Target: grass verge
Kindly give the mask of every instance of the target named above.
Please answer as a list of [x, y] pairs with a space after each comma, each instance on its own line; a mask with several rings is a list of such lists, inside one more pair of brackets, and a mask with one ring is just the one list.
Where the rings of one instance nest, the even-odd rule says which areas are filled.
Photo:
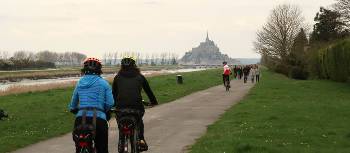
[[208, 127], [207, 134], [198, 140], [196, 144], [192, 146], [191, 153], [317, 153], [348, 153], [350, 149], [350, 85], [328, 81], [320, 80], [297, 81], [289, 79], [281, 75], [268, 71], [264, 71], [262, 81], [252, 89], [248, 96], [235, 106], [231, 108], [214, 124]]
[[[0, 153], [8, 152], [34, 143], [43, 140], [64, 134], [71, 131], [74, 119], [74, 116], [67, 111], [67, 107], [70, 100], [73, 88], [68, 88], [64, 89], [58, 89], [41, 92], [37, 92], [14, 95], [0, 96], [0, 108], [4, 109], [9, 113], [10, 117], [8, 120], [0, 121]], [[148, 78], [149, 83], [160, 103], [166, 103], [194, 92], [212, 87], [221, 83], [221, 70], [216, 69], [196, 72], [182, 73], [184, 80], [184, 84], [180, 85], [176, 84], [176, 74], [157, 76]]]

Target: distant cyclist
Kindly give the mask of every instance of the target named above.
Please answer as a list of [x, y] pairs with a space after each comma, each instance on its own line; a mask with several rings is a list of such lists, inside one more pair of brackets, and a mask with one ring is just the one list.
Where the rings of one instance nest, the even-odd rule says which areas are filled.
[[224, 68], [223, 66], [224, 70], [222, 76], [223, 74], [223, 82], [225, 86], [225, 81], [228, 80], [229, 84], [229, 88], [230, 86], [230, 81], [229, 76], [232, 74], [229, 66], [228, 66], [226, 61], [224, 61], [223, 64]]
[[[141, 122], [140, 129], [139, 138], [140, 138], [139, 142], [141, 147], [140, 151], [144, 151], [148, 150], [148, 147], [144, 137], [144, 126], [142, 118], [145, 111], [144, 105], [142, 103], [142, 99], [141, 92], [143, 88], [150, 100], [151, 105], [156, 105], [158, 104], [157, 100], [152, 91], [146, 79], [140, 72], [139, 68], [137, 68], [136, 63], [134, 59], [130, 57], [126, 57], [121, 60], [121, 68], [118, 73], [115, 77], [113, 83], [113, 93], [114, 99], [119, 102], [116, 104], [116, 108], [120, 110], [125, 109], [133, 109], [138, 110], [143, 113], [139, 118]], [[122, 142], [119, 142], [118, 147], [121, 153], [123, 148], [121, 146]]]
[[[95, 58], [89, 58], [84, 61], [84, 65], [81, 71], [83, 75], [77, 84], [74, 91], [69, 108], [72, 113], [76, 114], [76, 117], [74, 127], [75, 129], [82, 124], [82, 118], [83, 114], [85, 115], [87, 124], [93, 124], [93, 119], [95, 115], [96, 118], [96, 131], [95, 140], [94, 140], [97, 153], [108, 153], [108, 128], [106, 116], [106, 112], [109, 111], [114, 104], [114, 101], [111, 88], [108, 82], [101, 77], [102, 69], [101, 71], [102, 66], [101, 62]], [[78, 150], [78, 142], [76, 142], [76, 153], [77, 153], [81, 150]], [[73, 135], [73, 140], [75, 140], [74, 137], [76, 130], [74, 130]]]

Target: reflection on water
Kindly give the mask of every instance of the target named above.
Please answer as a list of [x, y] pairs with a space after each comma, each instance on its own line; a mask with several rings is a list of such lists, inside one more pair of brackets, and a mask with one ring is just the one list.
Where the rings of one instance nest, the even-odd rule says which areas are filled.
[[[46, 79], [33, 80], [25, 79], [21, 81], [17, 82], [10, 82], [0, 83], [0, 91], [3, 92], [7, 90], [8, 88], [18, 86], [22, 87], [24, 86], [43, 85], [48, 85], [53, 83], [57, 84], [58, 83], [65, 83], [79, 80], [80, 77], [63, 77], [65, 78]], [[170, 70], [152, 71], [142, 71], [141, 73], [146, 76], [151, 75], [156, 73], [160, 74], [167, 73], [171, 73], [189, 72], [205, 70], [206, 69], [179, 69], [175, 70]], [[103, 74], [102, 77], [105, 78], [111, 78], [115, 76], [115, 74]]]

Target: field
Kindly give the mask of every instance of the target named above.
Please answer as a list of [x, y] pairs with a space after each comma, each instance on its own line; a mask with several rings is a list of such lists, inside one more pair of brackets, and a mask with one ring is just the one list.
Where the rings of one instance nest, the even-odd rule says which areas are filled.
[[[8, 152], [34, 143], [43, 140], [70, 132], [73, 124], [74, 116], [68, 112], [68, 104], [70, 100], [73, 88], [65, 88], [63, 89], [58, 89], [41, 92], [36, 92], [14, 95], [0, 96], [0, 108], [5, 109], [9, 114], [9, 119], [4, 121], [0, 121], [0, 153]], [[220, 84], [222, 80], [220, 75], [221, 70], [214, 69], [210, 70], [196, 72], [182, 73], [184, 80], [184, 84], [180, 85], [176, 84], [176, 79], [175, 75], [165, 75], [148, 78], [150, 84], [158, 100], [161, 104], [166, 103], [194, 92], [205, 89]]]
[[216, 123], [208, 127], [208, 133], [200, 139], [192, 148], [191, 153], [317, 153], [349, 153], [350, 147], [350, 84], [338, 83], [329, 81], [317, 80], [299, 81], [289, 79], [281, 75], [268, 71], [264, 71], [261, 82], [253, 88], [249, 95], [238, 104], [229, 109]]

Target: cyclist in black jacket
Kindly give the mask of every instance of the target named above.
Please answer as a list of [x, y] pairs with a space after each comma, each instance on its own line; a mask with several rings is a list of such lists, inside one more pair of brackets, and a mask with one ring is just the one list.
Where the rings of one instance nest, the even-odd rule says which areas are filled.
[[145, 111], [144, 104], [143, 106], [141, 92], [143, 88], [149, 98], [151, 105], [156, 105], [158, 104], [157, 100], [152, 91], [145, 77], [141, 74], [139, 69], [137, 68], [135, 60], [131, 58], [123, 58], [121, 62], [121, 68], [118, 73], [115, 77], [113, 83], [112, 90], [114, 99], [119, 102], [115, 104], [117, 109], [134, 109], [138, 110], [142, 112], [142, 116], [139, 116], [141, 121], [139, 137], [140, 139], [140, 145], [144, 147], [141, 148], [147, 148], [142, 151], [145, 151], [149, 148], [148, 147], [144, 137], [144, 126], [142, 118]]

